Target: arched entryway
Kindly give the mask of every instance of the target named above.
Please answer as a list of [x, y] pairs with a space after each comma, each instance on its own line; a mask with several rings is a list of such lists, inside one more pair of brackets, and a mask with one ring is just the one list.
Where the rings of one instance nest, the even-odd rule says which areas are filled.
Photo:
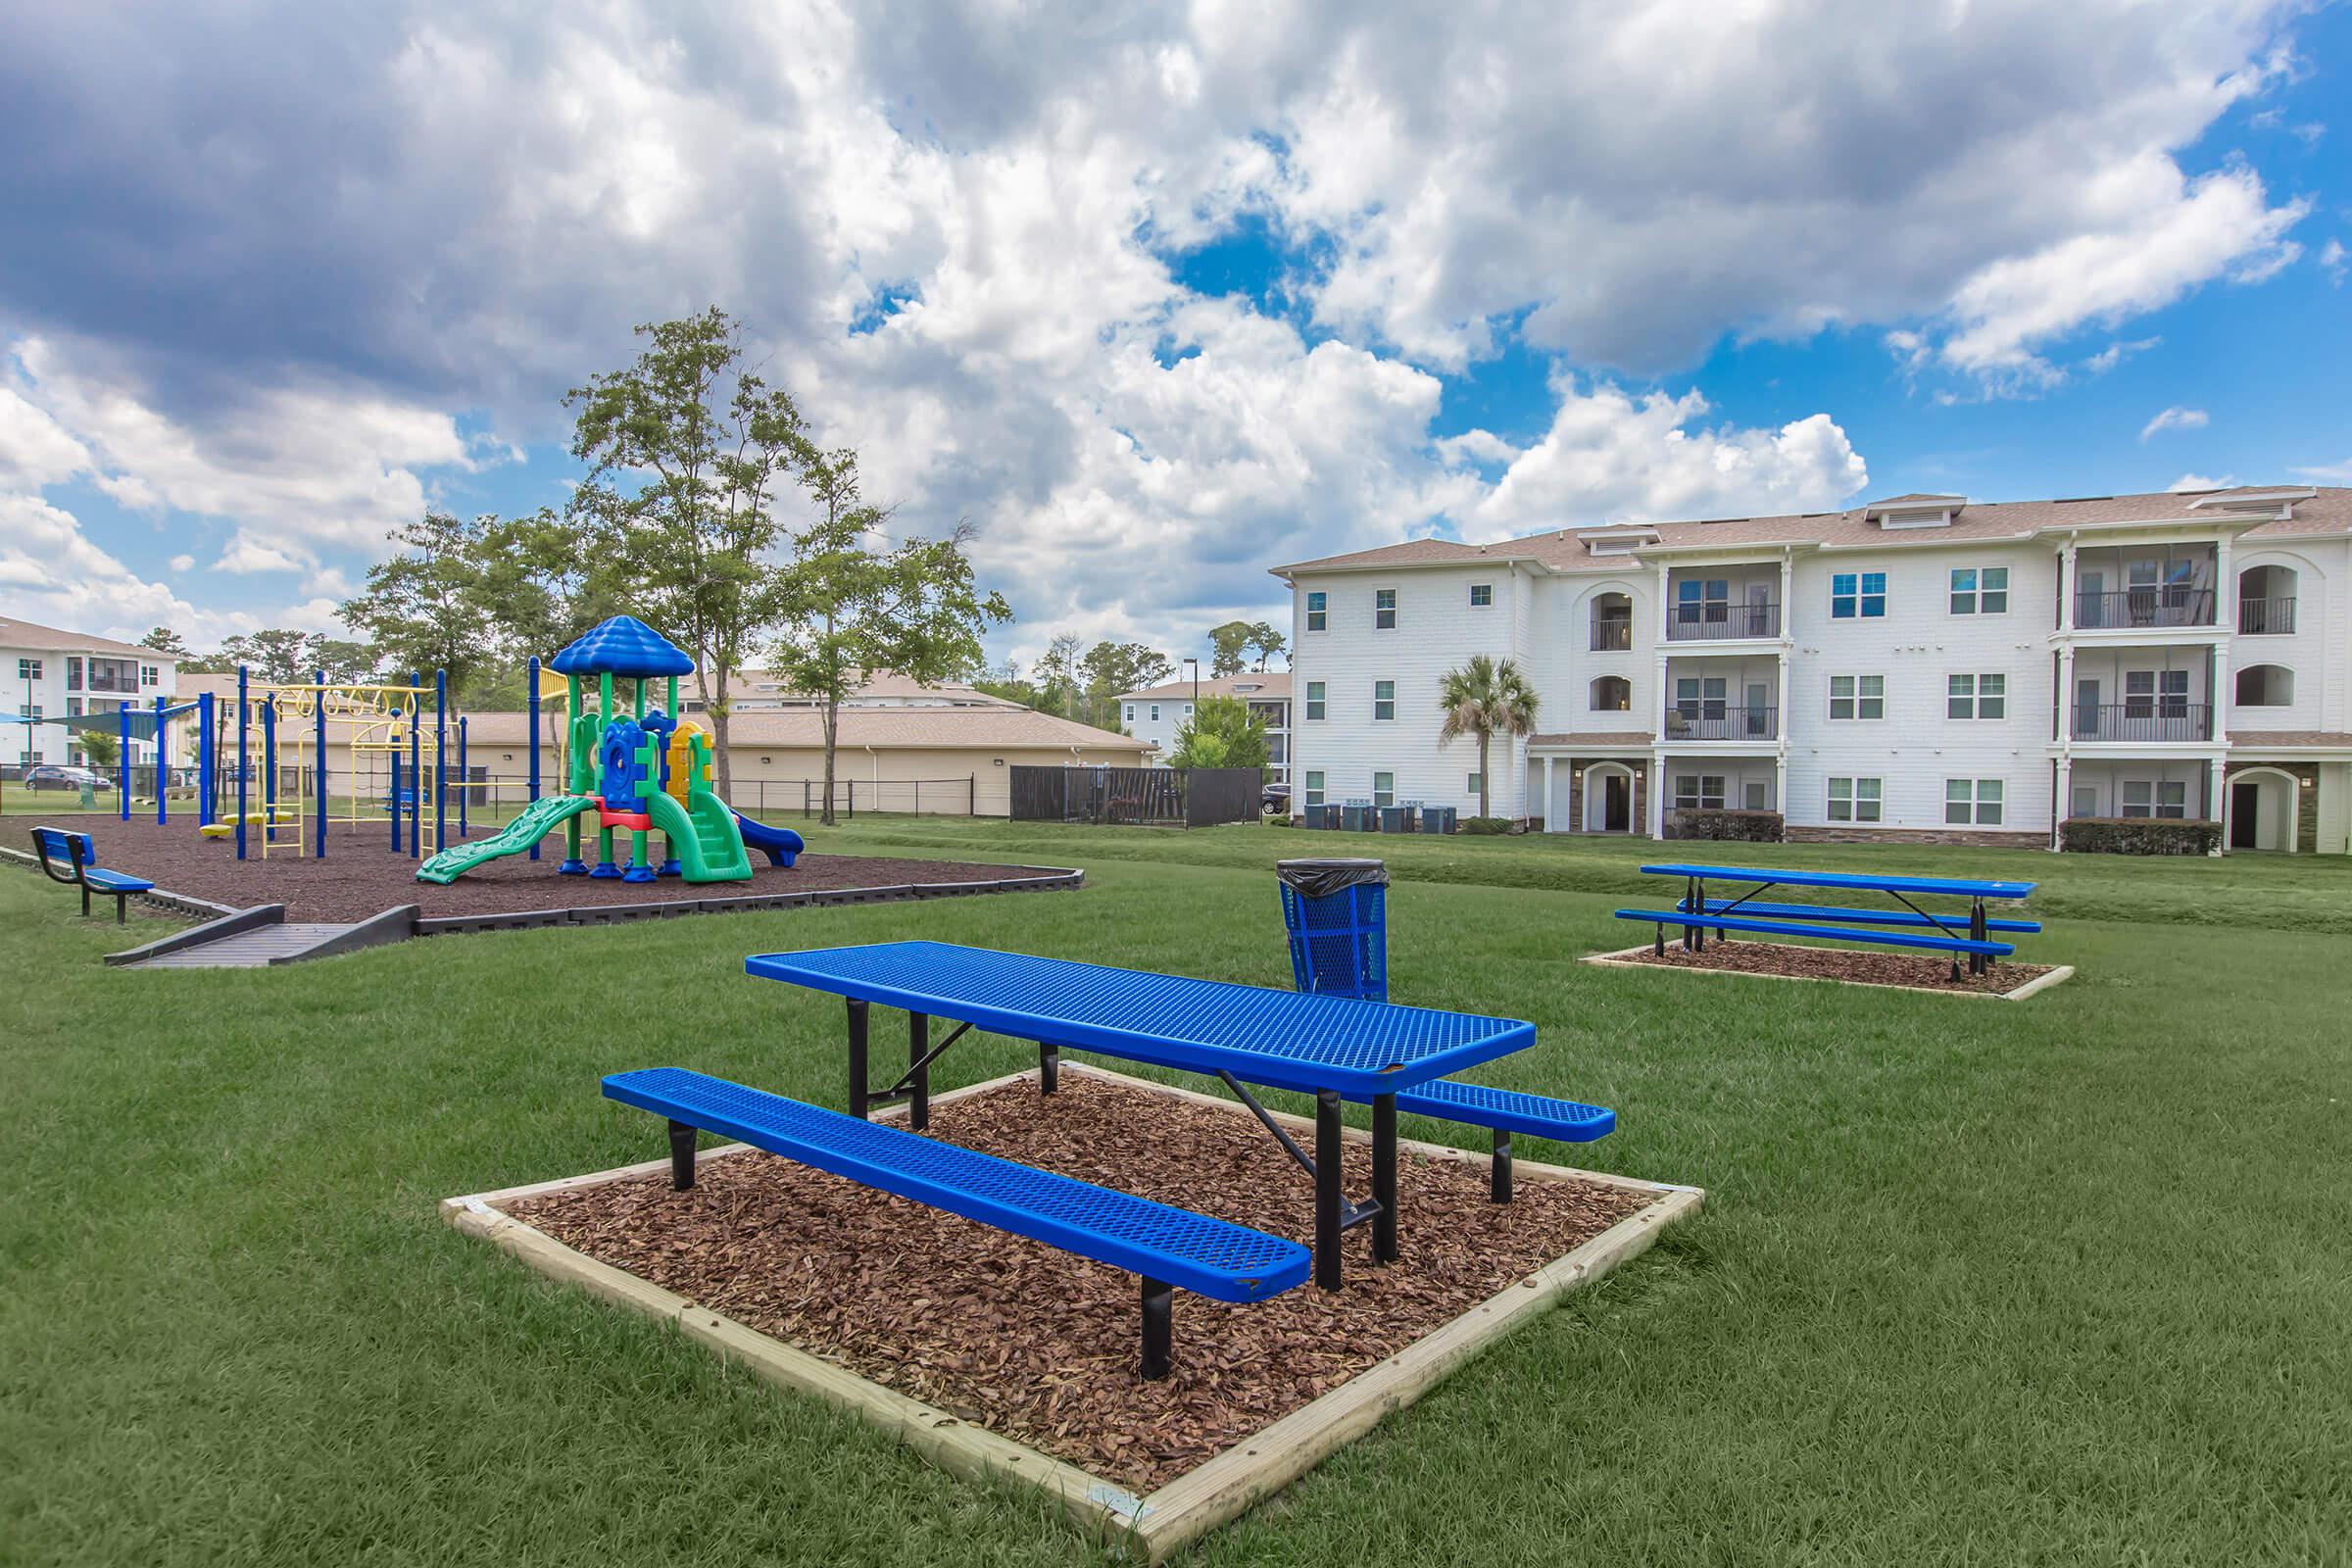
[[1625, 763], [1604, 762], [1588, 765], [1584, 770], [1582, 781], [1583, 831], [1590, 833], [1632, 833], [1635, 829], [1635, 791], [1633, 770]]
[[2277, 768], [2255, 767], [2232, 771], [2226, 781], [2226, 841], [2230, 849], [2292, 853], [2296, 850], [2301, 781], [2293, 774]]

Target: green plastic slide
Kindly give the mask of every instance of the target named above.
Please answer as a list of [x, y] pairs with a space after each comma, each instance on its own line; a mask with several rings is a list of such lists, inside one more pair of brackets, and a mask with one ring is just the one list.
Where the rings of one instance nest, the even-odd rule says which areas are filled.
[[526, 852], [556, 827], [579, 812], [595, 809], [595, 801], [590, 797], [564, 795], [545, 797], [528, 805], [521, 813], [492, 836], [446, 849], [424, 861], [416, 873], [417, 880], [447, 885], [463, 873], [492, 859]]
[[691, 810], [664, 793], [652, 793], [646, 798], [652, 824], [666, 837], [670, 854], [678, 858], [684, 882], [697, 883], [751, 880], [754, 873], [732, 812], [715, 794], [697, 789], [690, 794]]

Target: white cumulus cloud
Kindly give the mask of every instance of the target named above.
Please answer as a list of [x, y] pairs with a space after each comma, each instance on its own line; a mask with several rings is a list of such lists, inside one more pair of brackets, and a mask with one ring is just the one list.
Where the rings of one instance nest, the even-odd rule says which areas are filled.
[[2176, 405], [2168, 407], [2150, 418], [2140, 430], [2138, 439], [2144, 443], [2155, 435], [2168, 430], [2205, 428], [2210, 422], [2209, 414], [2205, 410]]

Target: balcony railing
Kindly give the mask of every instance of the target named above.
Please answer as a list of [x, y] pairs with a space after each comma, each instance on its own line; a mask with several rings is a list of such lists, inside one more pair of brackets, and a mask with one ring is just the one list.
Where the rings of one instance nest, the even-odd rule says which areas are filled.
[[2216, 624], [2216, 596], [2211, 589], [2167, 585], [2076, 595], [2075, 626], [2079, 629], [2116, 629], [2211, 626]]
[[1699, 605], [1675, 604], [1670, 612], [1667, 631], [1668, 641], [1714, 641], [1780, 636], [1780, 618], [1778, 603], [1736, 603], [1713, 602]]
[[2073, 740], [2095, 742], [2181, 743], [2210, 741], [2212, 734], [2213, 709], [2208, 705], [2145, 702], [2098, 705], [2077, 704], [2073, 709]]
[[1669, 706], [1664, 714], [1664, 739], [1671, 741], [1776, 741], [1778, 710], [1776, 706], [1734, 706], [1709, 702], [1696, 707]]
[[2296, 598], [2292, 595], [2283, 597], [2256, 598], [2240, 598], [2238, 610], [2238, 632], [2245, 635], [2286, 635], [2295, 632]]
[[1631, 619], [1608, 620], [1595, 620], [1592, 625], [1591, 652], [1629, 652], [1633, 645]]

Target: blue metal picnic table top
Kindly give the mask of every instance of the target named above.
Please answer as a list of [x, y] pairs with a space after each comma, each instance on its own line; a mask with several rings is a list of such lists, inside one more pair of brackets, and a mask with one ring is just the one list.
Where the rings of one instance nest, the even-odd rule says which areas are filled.
[[1356, 1097], [1397, 1092], [1532, 1046], [1536, 1028], [1525, 1021], [1168, 975], [926, 941], [910, 941], [749, 956], [748, 974], [974, 1025], [990, 1032], [1201, 1073], [1228, 1071], [1244, 1081], [1307, 1092], [1328, 1089]]
[[1882, 876], [1778, 869], [1750, 866], [1655, 863], [1640, 866], [1642, 873], [1784, 885], [1927, 895], [1946, 895], [1974, 898], [2023, 900], [2035, 891], [2036, 883], [1904, 876]]

